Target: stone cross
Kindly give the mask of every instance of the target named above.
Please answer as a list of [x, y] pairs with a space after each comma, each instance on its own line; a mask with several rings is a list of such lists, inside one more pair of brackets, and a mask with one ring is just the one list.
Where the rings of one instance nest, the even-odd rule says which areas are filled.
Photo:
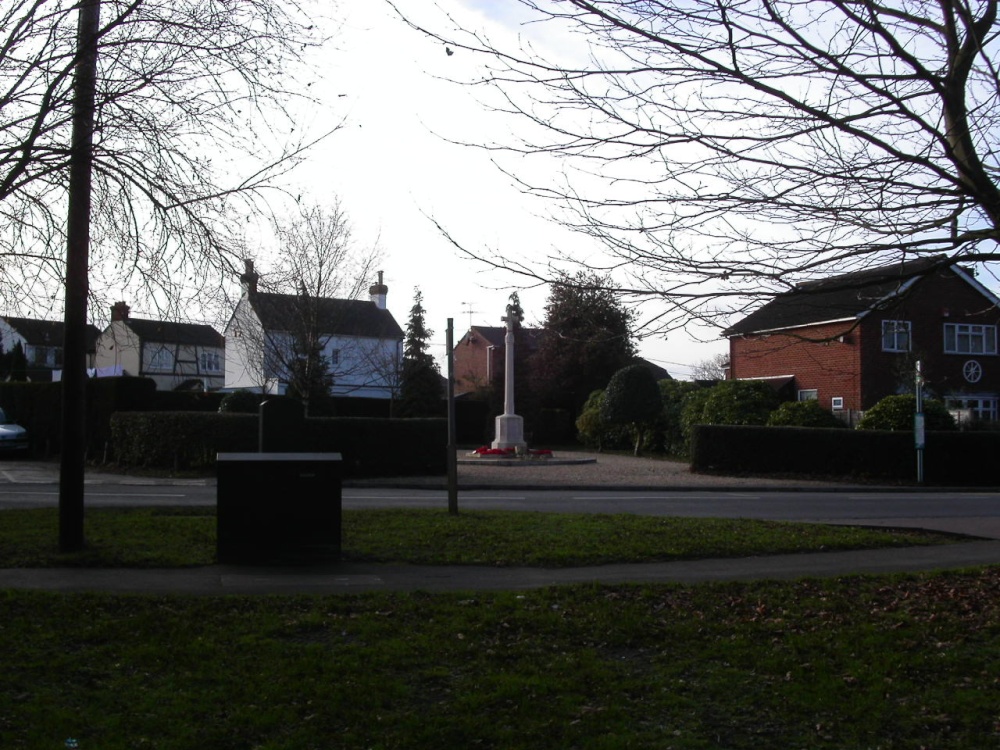
[[495, 439], [492, 444], [492, 448], [512, 448], [521, 453], [526, 447], [523, 435], [523, 418], [515, 414], [514, 397], [514, 380], [515, 330], [520, 325], [523, 315], [517, 293], [512, 293], [506, 309], [506, 314], [501, 320], [506, 324], [505, 343], [505, 370], [504, 413], [495, 419]]

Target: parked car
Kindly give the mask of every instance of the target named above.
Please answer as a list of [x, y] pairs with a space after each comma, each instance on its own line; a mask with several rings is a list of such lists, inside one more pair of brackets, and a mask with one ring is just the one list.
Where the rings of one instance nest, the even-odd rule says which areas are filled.
[[19, 451], [26, 452], [29, 446], [29, 439], [27, 430], [21, 426], [8, 419], [6, 413], [0, 408], [0, 453], [7, 453]]

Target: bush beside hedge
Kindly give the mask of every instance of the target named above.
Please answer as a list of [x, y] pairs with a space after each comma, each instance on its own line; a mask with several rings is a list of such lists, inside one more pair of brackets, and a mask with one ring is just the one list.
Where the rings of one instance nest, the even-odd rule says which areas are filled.
[[[913, 432], [863, 431], [835, 429], [708, 425], [696, 425], [692, 432], [691, 470], [697, 472], [732, 474], [788, 474], [911, 483], [916, 480], [916, 455]], [[927, 432], [924, 459], [924, 477], [927, 484], [943, 486], [1000, 486], [1000, 477], [995, 468], [995, 457], [1000, 449], [1000, 433], [968, 432]]]
[[[306, 418], [297, 429], [277, 444], [290, 451], [338, 452], [342, 454], [344, 477], [361, 477], [423, 475], [444, 475], [446, 471], [447, 421], [442, 419], [378, 419], [338, 418]], [[125, 468], [151, 468], [173, 470], [200, 470], [214, 467], [217, 452], [255, 452], [258, 448], [258, 416], [245, 414], [182, 412], [119, 412], [110, 419], [117, 464]]]

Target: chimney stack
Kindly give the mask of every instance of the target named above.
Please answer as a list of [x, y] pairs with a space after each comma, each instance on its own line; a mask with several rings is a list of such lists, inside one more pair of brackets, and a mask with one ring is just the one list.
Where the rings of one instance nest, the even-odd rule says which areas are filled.
[[386, 299], [388, 288], [383, 282], [383, 271], [378, 271], [378, 283], [370, 287], [369, 292], [371, 301], [381, 310], [386, 310]]
[[128, 305], [123, 301], [114, 303], [111, 308], [111, 322], [120, 321], [124, 321], [128, 320], [130, 309]]
[[244, 289], [245, 293], [257, 293], [257, 283], [259, 279], [259, 275], [255, 272], [253, 259], [244, 259], [245, 267], [245, 271], [240, 277], [240, 281]]

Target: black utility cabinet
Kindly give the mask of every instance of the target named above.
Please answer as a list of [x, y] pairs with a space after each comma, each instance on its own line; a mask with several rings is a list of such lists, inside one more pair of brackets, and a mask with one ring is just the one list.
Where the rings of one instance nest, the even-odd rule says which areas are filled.
[[319, 562], [339, 559], [341, 551], [342, 507], [341, 484], [341, 455], [337, 453], [219, 453], [217, 457], [217, 556], [219, 563], [255, 564], [260, 563]]

